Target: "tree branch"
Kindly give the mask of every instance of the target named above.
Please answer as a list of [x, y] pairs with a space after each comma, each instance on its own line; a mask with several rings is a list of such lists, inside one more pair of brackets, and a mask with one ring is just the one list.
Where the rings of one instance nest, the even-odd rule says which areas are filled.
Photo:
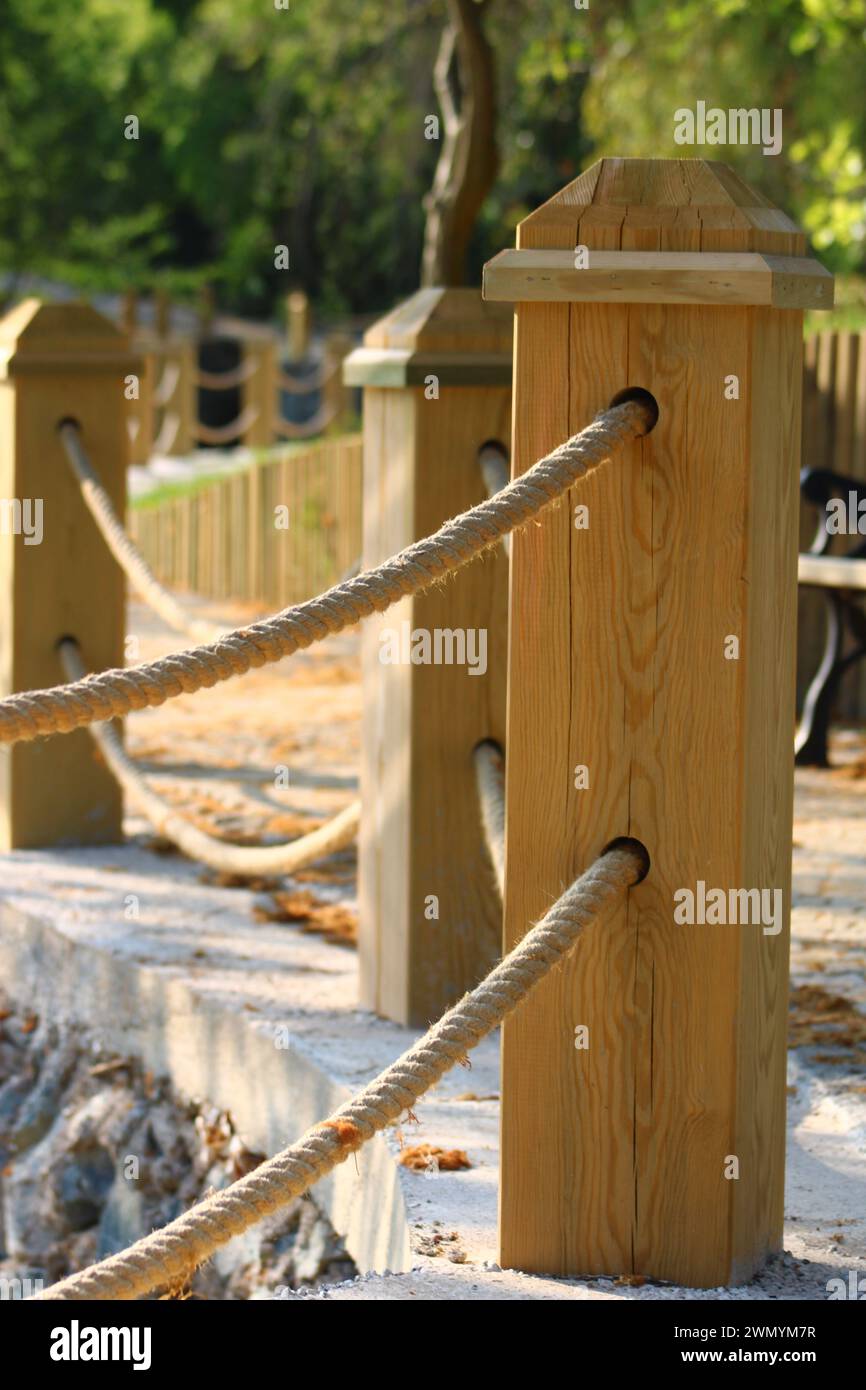
[[[449, 21], [442, 37], [434, 71], [434, 83], [442, 114], [444, 141], [430, 192], [425, 200], [427, 217], [421, 279], [424, 286], [465, 284], [466, 256], [475, 221], [497, 173], [495, 76], [493, 52], [483, 32], [482, 19], [490, 0], [448, 0]], [[459, 106], [453, 95], [452, 72], [456, 55]]]

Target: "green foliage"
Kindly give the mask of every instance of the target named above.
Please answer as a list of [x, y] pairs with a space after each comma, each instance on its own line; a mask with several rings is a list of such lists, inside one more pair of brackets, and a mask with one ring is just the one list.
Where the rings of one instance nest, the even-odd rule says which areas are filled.
[[[424, 218], [422, 198], [431, 181], [440, 145], [424, 138], [424, 117], [437, 112], [431, 73], [446, 12], [445, 0], [292, 0], [288, 11], [259, 0], [5, 0], [0, 37], [0, 272], [58, 277], [91, 290], [161, 283], [180, 295], [211, 279], [223, 307], [268, 314], [289, 285], [302, 284], [325, 311], [379, 311], [417, 287]], [[476, 228], [471, 271], [512, 239], [514, 223], [601, 154], [699, 156], [726, 159], [807, 228], [820, 255], [837, 271], [866, 269], [866, 104], [863, 100], [866, 0], [607, 0], [577, 11], [569, 0], [489, 0], [484, 23], [497, 57], [501, 172]], [[744, 147], [683, 148], [674, 144], [674, 112], [702, 100], [718, 106], [783, 108], [785, 144], [778, 158]], [[274, 247], [289, 246], [291, 271], [274, 270]], [[139, 140], [124, 139], [124, 121], [131, 113], [139, 119]]]

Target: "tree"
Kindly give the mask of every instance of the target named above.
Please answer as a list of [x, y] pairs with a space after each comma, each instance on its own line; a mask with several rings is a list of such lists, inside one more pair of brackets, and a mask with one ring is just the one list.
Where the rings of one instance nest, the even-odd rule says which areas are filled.
[[468, 248], [478, 215], [498, 171], [497, 138], [497, 115], [493, 51], [485, 36], [481, 20], [490, 0], [449, 0], [449, 21], [444, 29], [434, 70], [434, 82], [444, 123], [444, 140], [432, 187], [425, 199], [426, 221], [421, 277], [422, 286], [465, 284]]

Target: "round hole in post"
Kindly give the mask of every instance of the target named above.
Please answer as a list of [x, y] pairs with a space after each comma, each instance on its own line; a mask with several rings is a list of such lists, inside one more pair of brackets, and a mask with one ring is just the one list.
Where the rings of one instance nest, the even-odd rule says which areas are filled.
[[70, 426], [81, 432], [81, 423], [75, 416], [67, 415], [59, 419], [56, 425], [56, 430], [58, 434], [65, 427]]
[[477, 742], [473, 749], [473, 754], [477, 753], [482, 749], [488, 749], [504, 758], [504, 753], [501, 743], [496, 739], [489, 737], [485, 737]]
[[634, 884], [642, 882], [650, 872], [651, 864], [651, 859], [648, 851], [643, 843], [635, 837], [621, 836], [615, 838], [604, 846], [601, 853], [604, 855], [616, 849], [628, 850], [637, 856], [642, 861], [642, 868]]
[[[492, 497], [506, 486], [510, 480], [510, 467], [508, 450], [500, 440], [491, 438], [485, 441], [478, 450], [478, 462], [488, 495]], [[511, 538], [505, 537], [506, 542]]]
[[609, 408], [632, 401], [636, 402], [643, 407], [649, 420], [648, 427], [642, 432], [647, 435], [654, 429], [659, 417], [659, 405], [653, 394], [644, 388], [638, 387], [629, 387], [615, 394], [609, 403]]
[[488, 438], [480, 446], [478, 451], [479, 456], [487, 451], [499, 453], [506, 462], [509, 456], [508, 449], [501, 439], [493, 438]]

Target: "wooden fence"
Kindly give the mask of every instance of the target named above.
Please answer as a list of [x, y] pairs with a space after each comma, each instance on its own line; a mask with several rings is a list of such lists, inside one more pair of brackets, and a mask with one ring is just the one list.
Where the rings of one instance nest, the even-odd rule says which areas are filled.
[[[222, 599], [237, 597], [279, 606], [308, 597], [351, 565], [361, 549], [361, 437], [353, 435], [318, 445], [216, 483], [194, 495], [131, 511], [132, 532], [161, 580], [171, 586]], [[805, 343], [802, 462], [866, 478], [866, 333], [835, 331], [815, 334]], [[819, 592], [803, 589], [799, 596], [798, 697], [800, 703], [820, 661], [825, 631], [825, 603]], [[841, 718], [866, 719], [866, 670], [861, 662], [842, 682], [837, 709]], [[818, 519], [812, 507], [802, 507], [801, 550], [810, 545]], [[273, 508], [281, 503], [289, 507], [291, 520], [288, 532], [275, 529]]]
[[[826, 468], [866, 480], [866, 332], [834, 331], [815, 334], [806, 341], [804, 359], [802, 464]], [[799, 590], [798, 695], [800, 701], [821, 659], [825, 629], [825, 600], [816, 590]], [[842, 680], [836, 708], [839, 718], [866, 719], [866, 665], [860, 661]], [[801, 507], [800, 549], [809, 548], [819, 519], [813, 506]], [[853, 537], [841, 537], [832, 547], [834, 554], [851, 548]]]
[[160, 580], [173, 589], [191, 591], [209, 598], [251, 600], [275, 608], [307, 599], [327, 587], [355, 562], [361, 552], [361, 440], [358, 434], [327, 441], [253, 466], [192, 493], [130, 510], [130, 531]]

